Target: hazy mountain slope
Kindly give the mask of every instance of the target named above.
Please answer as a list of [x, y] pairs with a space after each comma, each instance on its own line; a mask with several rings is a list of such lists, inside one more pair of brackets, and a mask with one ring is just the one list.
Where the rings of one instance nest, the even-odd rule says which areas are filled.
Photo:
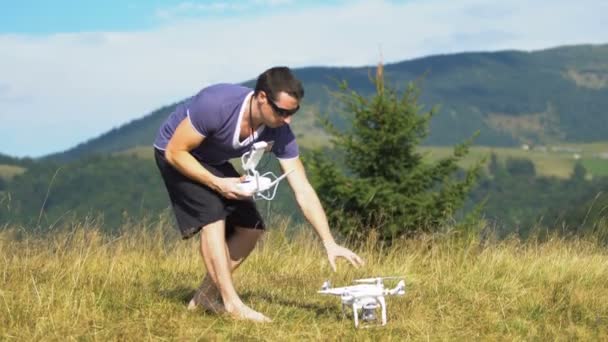
[[[608, 58], [608, 45], [583, 45], [557, 48], [533, 52], [512, 51], [463, 53], [433, 56], [386, 65], [385, 73], [388, 83], [402, 89], [411, 81], [418, 81], [421, 88], [421, 102], [427, 106], [440, 105], [439, 114], [433, 119], [427, 144], [448, 145], [461, 141], [477, 131], [481, 132], [476, 144], [503, 146], [523, 143], [584, 142], [603, 140], [608, 122]], [[294, 126], [295, 132], [311, 141], [323, 133], [314, 125], [317, 114], [328, 115], [341, 127], [348, 122], [336, 113], [335, 102], [328, 93], [328, 89], [336, 90], [339, 81], [346, 80], [354, 90], [368, 94], [375, 90], [369, 78], [374, 72], [374, 66], [353, 68], [313, 67], [296, 69], [295, 72], [305, 85], [306, 93], [304, 106]], [[173, 105], [160, 109], [142, 118], [131, 122], [65, 152], [52, 155], [47, 158], [59, 160], [68, 160], [94, 153], [115, 152], [138, 145], [150, 145], [160, 124], [172, 109]], [[244, 82], [251, 86], [253, 81]]]

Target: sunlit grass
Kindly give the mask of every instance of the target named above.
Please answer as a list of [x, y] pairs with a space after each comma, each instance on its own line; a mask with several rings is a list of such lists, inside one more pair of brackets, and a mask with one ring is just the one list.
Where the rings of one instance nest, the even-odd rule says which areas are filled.
[[125, 151], [116, 152], [115, 155], [121, 156], [125, 156], [143, 159], [152, 159], [153, 161], [154, 155], [154, 151], [153, 146], [149, 145], [151, 146], [137, 146], [124, 150]]
[[3, 178], [9, 180], [15, 176], [21, 174], [26, 171], [26, 169], [22, 167], [13, 165], [10, 165], [0, 164], [0, 178]]
[[582, 163], [587, 173], [596, 176], [608, 176], [608, 159], [600, 159], [597, 158], [593, 159], [583, 159]]
[[[608, 251], [592, 238], [568, 239], [553, 237], [544, 242], [532, 241], [525, 243], [515, 239], [498, 241], [459, 237], [453, 233], [430, 235], [397, 242], [391, 247], [378, 247], [373, 237], [358, 242], [357, 250], [368, 262], [364, 268], [356, 270], [341, 263], [337, 274], [331, 273], [319, 243], [307, 227], [289, 227], [289, 221], [276, 219], [263, 242], [235, 275], [235, 283], [245, 302], [274, 319], [272, 324], [255, 324], [197, 311], [186, 311], [186, 304], [202, 277], [203, 271], [196, 240], [182, 241], [165, 220], [128, 227], [128, 231], [114, 236], [105, 235], [92, 223], [75, 224], [69, 229], [43, 234], [28, 233], [19, 227], [8, 227], [0, 233], [0, 338], [20, 340], [55, 340], [78, 339], [116, 340], [198, 340], [202, 339], [293, 340], [552, 340], [559, 339], [606, 340], [608, 332]], [[329, 279], [335, 285], [348, 284], [355, 278], [380, 275], [404, 275], [408, 291], [404, 297], [388, 298], [389, 324], [382, 328], [355, 330], [351, 320], [342, 318], [338, 298], [319, 296], [316, 292], [324, 280]], [[289, 239], [286, 230], [296, 231]]]
[[[499, 161], [502, 162], [509, 158], [523, 158], [533, 161], [537, 175], [546, 176], [550, 176], [564, 179], [570, 177], [573, 171], [575, 164], [580, 160], [586, 168], [589, 167], [588, 172], [594, 176], [608, 176], [608, 160], [598, 158], [597, 155], [601, 151], [608, 151], [608, 145], [599, 143], [585, 145], [581, 144], [575, 145], [566, 145], [569, 147], [578, 148], [582, 150], [579, 154], [581, 159], [575, 159], [572, 153], [548, 151], [530, 150], [527, 151], [519, 148], [503, 148], [497, 147], [475, 146], [471, 147], [469, 155], [468, 153], [459, 164], [463, 167], [467, 167], [471, 165], [481, 158], [486, 157], [489, 163], [491, 153], [495, 153]], [[451, 155], [453, 148], [449, 147], [425, 146], [419, 149], [426, 154], [429, 160], [434, 160]]]

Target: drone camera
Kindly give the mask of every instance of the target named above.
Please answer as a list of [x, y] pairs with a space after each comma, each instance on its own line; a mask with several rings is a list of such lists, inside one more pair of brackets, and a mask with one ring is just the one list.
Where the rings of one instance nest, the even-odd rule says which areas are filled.
[[375, 303], [369, 303], [365, 305], [364, 305], [362, 309], [362, 320], [367, 322], [371, 322], [376, 320], [376, 310], [379, 306]]

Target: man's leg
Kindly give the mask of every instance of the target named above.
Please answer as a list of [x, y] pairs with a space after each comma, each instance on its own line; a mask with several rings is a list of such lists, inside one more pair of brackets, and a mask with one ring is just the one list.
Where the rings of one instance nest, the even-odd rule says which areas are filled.
[[[227, 243], [227, 250], [229, 254], [229, 262], [232, 274], [254, 249], [259, 239], [263, 234], [264, 230], [238, 227], [235, 227], [235, 231], [229, 237]], [[206, 309], [217, 313], [223, 311], [224, 307], [221, 301], [221, 296], [208, 272], [202, 282], [189, 304], [187, 309], [194, 310], [199, 304]]]
[[[226, 244], [225, 235], [225, 222], [222, 219], [206, 226], [201, 230], [201, 252], [208, 272], [206, 278], [210, 278], [216, 286], [216, 290], [220, 295], [223, 301], [225, 310], [233, 316], [237, 318], [246, 319], [257, 321], [270, 321], [267, 317], [251, 309], [242, 302], [234, 287], [231, 274], [240, 264], [252, 250], [261, 233], [257, 233], [247, 232], [243, 229], [237, 229], [233, 237]], [[251, 241], [252, 236], [256, 238]]]

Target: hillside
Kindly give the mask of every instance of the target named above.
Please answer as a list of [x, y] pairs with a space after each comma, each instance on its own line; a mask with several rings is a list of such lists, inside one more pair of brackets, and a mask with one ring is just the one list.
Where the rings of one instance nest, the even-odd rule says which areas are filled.
[[[557, 48], [533, 52], [511, 51], [466, 53], [432, 56], [385, 65], [386, 80], [401, 89], [409, 82], [418, 80], [421, 88], [421, 102], [427, 106], [440, 105], [438, 115], [432, 120], [430, 138], [425, 142], [430, 145], [449, 145], [463, 140], [479, 129], [481, 133], [476, 144], [496, 146], [514, 146], [522, 143], [543, 144], [562, 142], [591, 142], [605, 139], [605, 129], [608, 125], [608, 66], [608, 45], [583, 45]], [[343, 125], [349, 120], [338, 114], [333, 100], [327, 89], [337, 89], [337, 82], [345, 79], [354, 90], [363, 93], [371, 93], [374, 87], [369, 78], [374, 66], [354, 68], [312, 67], [293, 70], [305, 85], [306, 94], [302, 112], [298, 113], [294, 129], [299, 136], [308, 136], [308, 144], [323, 134], [315, 124], [317, 115], [328, 115], [337, 125]], [[64, 152], [50, 155], [44, 159], [71, 160], [86, 155], [119, 151], [139, 145], [151, 145], [159, 125], [173, 108], [174, 104], [162, 108]], [[252, 80], [243, 83], [252, 86]]]

